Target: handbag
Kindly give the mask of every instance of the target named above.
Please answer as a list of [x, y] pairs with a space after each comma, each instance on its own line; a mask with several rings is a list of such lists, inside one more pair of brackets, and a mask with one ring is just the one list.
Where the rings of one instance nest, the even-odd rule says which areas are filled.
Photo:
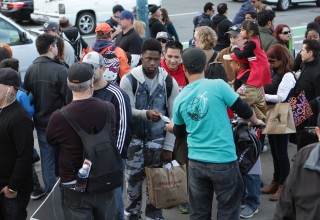
[[299, 126], [300, 125], [312, 116], [313, 114], [311, 107], [305, 95], [305, 92], [302, 90], [297, 96], [293, 96], [288, 99], [288, 103], [290, 103], [292, 110], [295, 126]]
[[263, 134], [283, 134], [296, 133], [296, 128], [294, 122], [293, 114], [292, 112], [291, 105], [288, 103], [278, 103], [276, 104], [271, 106], [268, 110], [266, 117], [266, 127], [263, 131]]
[[162, 208], [169, 208], [184, 203], [188, 202], [187, 187], [186, 165], [181, 165], [179, 166], [173, 166], [169, 169], [165, 168], [157, 168], [145, 167], [146, 176], [147, 180], [147, 184], [149, 195], [150, 201], [152, 205], [159, 209]]

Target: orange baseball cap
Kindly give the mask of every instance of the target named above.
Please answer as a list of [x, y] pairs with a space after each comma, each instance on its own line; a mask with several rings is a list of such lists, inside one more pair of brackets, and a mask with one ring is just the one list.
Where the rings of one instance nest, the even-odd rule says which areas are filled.
[[98, 27], [95, 28], [95, 32], [96, 34], [100, 31], [104, 33], [102, 34], [106, 34], [110, 32], [111, 32], [112, 29], [111, 28], [109, 24], [105, 23], [102, 23], [96, 26]]

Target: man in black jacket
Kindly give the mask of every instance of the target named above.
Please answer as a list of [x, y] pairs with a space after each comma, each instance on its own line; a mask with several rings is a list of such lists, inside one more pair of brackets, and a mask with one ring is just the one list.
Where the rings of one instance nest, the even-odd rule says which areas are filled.
[[14, 70], [10, 68], [1, 68], [0, 71], [0, 144], [1, 148], [0, 161], [0, 219], [13, 219], [22, 220], [27, 218], [27, 213], [26, 208], [28, 204], [33, 187], [32, 170], [32, 155], [34, 143], [33, 134], [33, 124], [28, 114], [16, 100], [16, 93], [18, 88], [19, 90], [20, 81], [18, 73]]
[[38, 139], [40, 150], [42, 175], [46, 193], [49, 193], [52, 189], [56, 181], [55, 164], [55, 150], [52, 146], [48, 145], [45, 135], [45, 133], [50, 116], [56, 110], [67, 104], [72, 99], [67, 85], [67, 68], [63, 65], [55, 61], [54, 58], [58, 52], [56, 37], [46, 34], [37, 36], [36, 43], [37, 50], [40, 55], [27, 70], [24, 81], [24, 88], [33, 95], [35, 108], [34, 121], [37, 132]]

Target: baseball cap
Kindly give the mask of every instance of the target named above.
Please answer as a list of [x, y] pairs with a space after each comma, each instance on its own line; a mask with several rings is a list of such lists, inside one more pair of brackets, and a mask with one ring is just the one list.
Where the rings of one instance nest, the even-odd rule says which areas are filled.
[[20, 87], [20, 80], [18, 72], [9, 67], [5, 68], [0, 68], [0, 84], [11, 86], [19, 90], [26, 91]]
[[183, 64], [188, 70], [201, 69], [203, 70], [206, 64], [206, 56], [202, 49], [196, 48], [188, 48], [183, 51], [182, 58]]
[[158, 32], [156, 36], [156, 39], [162, 39], [169, 40], [169, 37], [167, 32]]
[[44, 23], [42, 31], [52, 31], [59, 30], [58, 25], [56, 22], [47, 22], [49, 23]]
[[149, 11], [152, 15], [153, 14], [160, 8], [161, 8], [161, 6], [153, 5], [149, 7]]
[[123, 10], [120, 14], [119, 16], [116, 16], [120, 19], [131, 19], [133, 21], [134, 20], [134, 16], [133, 15], [130, 11], [126, 10]]
[[94, 51], [90, 52], [83, 57], [82, 62], [91, 64], [95, 67], [104, 65], [105, 63], [102, 55]]
[[226, 60], [230, 60], [228, 61], [234, 60], [235, 62], [242, 63], [248, 63], [248, 60], [245, 58], [240, 59], [233, 53], [228, 55], [223, 55], [223, 59]]
[[73, 64], [72, 64], [70, 68], [69, 67], [67, 76], [69, 81], [73, 83], [82, 83], [87, 81], [93, 78], [94, 74], [93, 66], [88, 63], [81, 62], [77, 62]]
[[95, 29], [95, 31], [96, 35], [99, 31], [103, 32], [103, 34], [106, 34], [112, 31], [112, 30], [109, 24], [105, 23], [100, 23]]
[[226, 35], [227, 34], [234, 35], [238, 35], [240, 32], [241, 31], [240, 24], [236, 24], [238, 25], [234, 25], [229, 28], [229, 31], [224, 34]]
[[115, 5], [112, 10], [113, 11], [113, 15], [114, 14], [119, 11], [120, 12], [122, 12], [124, 9], [122, 5]]

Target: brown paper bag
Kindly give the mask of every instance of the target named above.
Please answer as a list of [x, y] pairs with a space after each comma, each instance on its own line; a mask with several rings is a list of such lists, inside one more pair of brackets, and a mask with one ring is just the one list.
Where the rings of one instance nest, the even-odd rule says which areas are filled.
[[153, 168], [145, 167], [147, 181], [147, 185], [151, 204], [158, 208], [167, 208], [171, 207], [176, 206], [182, 203], [186, 203], [188, 201], [187, 192], [187, 183], [186, 168], [185, 164], [180, 166], [172, 167], [170, 169], [164, 168]]
[[296, 130], [294, 122], [293, 115], [290, 103], [278, 103], [269, 108], [266, 117], [266, 127], [263, 131], [263, 134], [281, 134], [296, 133]]

